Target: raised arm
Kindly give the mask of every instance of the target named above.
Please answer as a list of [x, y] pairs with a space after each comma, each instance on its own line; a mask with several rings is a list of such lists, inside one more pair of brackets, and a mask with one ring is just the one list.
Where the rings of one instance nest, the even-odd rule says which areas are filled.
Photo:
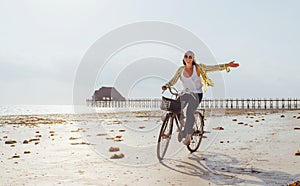
[[212, 72], [226, 70], [227, 72], [231, 72], [230, 71], [229, 67], [234, 68], [238, 67], [240, 65], [237, 63], [234, 62], [236, 61], [232, 61], [230, 62], [225, 64], [215, 65], [208, 65], [200, 64], [203, 69], [207, 72]]

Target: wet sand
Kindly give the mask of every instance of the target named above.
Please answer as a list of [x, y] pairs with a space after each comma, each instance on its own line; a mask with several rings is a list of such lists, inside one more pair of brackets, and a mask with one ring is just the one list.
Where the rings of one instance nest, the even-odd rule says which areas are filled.
[[0, 170], [1, 180], [0, 185], [143, 185], [278, 185], [287, 185], [300, 180], [300, 155], [297, 154], [300, 149], [300, 111], [290, 111], [271, 113], [271, 111], [243, 111], [239, 110], [233, 111], [215, 110], [206, 114], [205, 128], [207, 132], [198, 151], [192, 154], [178, 141], [176, 132], [172, 137], [169, 149], [164, 160], [160, 163], [156, 157], [156, 143], [161, 121], [162, 112], [127, 112], [115, 114], [41, 115], [7, 116], [0, 117]]

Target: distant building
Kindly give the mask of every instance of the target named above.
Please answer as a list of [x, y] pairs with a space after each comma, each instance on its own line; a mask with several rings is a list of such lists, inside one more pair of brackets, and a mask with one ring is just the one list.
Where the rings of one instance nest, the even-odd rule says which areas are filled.
[[123, 101], [127, 100], [115, 89], [117, 88], [111, 87], [102, 87], [98, 89], [100, 90], [95, 90], [94, 95], [93, 93], [92, 100], [95, 101]]

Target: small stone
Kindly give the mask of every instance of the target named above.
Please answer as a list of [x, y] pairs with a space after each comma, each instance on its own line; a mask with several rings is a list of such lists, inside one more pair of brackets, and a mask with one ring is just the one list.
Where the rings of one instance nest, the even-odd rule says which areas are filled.
[[20, 155], [14, 154], [16, 155], [12, 156], [12, 158], [20, 158]]
[[30, 137], [29, 142], [36, 141], [40, 141], [40, 138], [31, 138]]
[[282, 118], [286, 116], [282, 115], [280, 117]]
[[255, 120], [255, 122], [259, 122], [259, 120]]
[[220, 143], [224, 143], [224, 141], [220, 141]]
[[125, 132], [125, 130], [124, 129], [120, 129], [119, 132]]
[[30, 154], [32, 152], [28, 151], [24, 151], [24, 154]]
[[245, 124], [243, 122], [239, 122], [238, 124]]
[[29, 143], [26, 139], [25, 141], [24, 139], [23, 144], [28, 144]]
[[5, 137], [5, 139], [9, 137], [7, 136], [3, 136], [4, 139]]
[[217, 128], [213, 128], [213, 130], [224, 130], [224, 128], [222, 127], [215, 127]]
[[40, 131], [36, 131], [36, 133], [40, 133]]
[[41, 135], [35, 135], [36, 138], [41, 138], [43, 136]]
[[298, 116], [297, 119], [300, 119], [300, 116]]
[[139, 126], [139, 129], [144, 129], [146, 127], [144, 126]]
[[9, 140], [5, 141], [5, 144], [11, 144], [18, 143], [14, 140]]
[[293, 129], [295, 130], [300, 130], [299, 126], [298, 128], [297, 126], [296, 128]]
[[109, 152], [115, 152], [120, 150], [120, 148], [116, 146], [112, 146], [109, 148]]
[[298, 151], [294, 154], [297, 156], [300, 156], [300, 151]]
[[76, 140], [80, 138], [74, 137], [70, 137], [69, 140]]
[[232, 119], [232, 121], [237, 121], [237, 119]]
[[107, 136], [107, 134], [105, 133], [101, 133], [97, 134], [97, 136]]
[[49, 131], [50, 135], [51, 134], [55, 133], [55, 131]]
[[39, 144], [39, 142], [35, 142], [35, 145]]
[[122, 153], [118, 154], [114, 154], [109, 158], [112, 159], [120, 159], [125, 157], [126, 156]]
[[53, 133], [51, 133], [50, 136], [55, 136], [55, 134]]
[[253, 127], [253, 125], [249, 125], [249, 127]]

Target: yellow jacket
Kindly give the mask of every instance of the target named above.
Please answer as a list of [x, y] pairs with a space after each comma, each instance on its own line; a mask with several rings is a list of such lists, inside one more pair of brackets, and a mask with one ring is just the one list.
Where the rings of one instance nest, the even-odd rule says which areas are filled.
[[[227, 65], [227, 64], [216, 65], [212, 65], [196, 64], [196, 67], [199, 69], [201, 77], [202, 85], [203, 85], [202, 89], [203, 93], [206, 92], [206, 87], [209, 86], [214, 86], [214, 84], [210, 78], [208, 78], [207, 73], [207, 72], [211, 72], [220, 71], [227, 69], [226, 70], [228, 73], [230, 70]], [[185, 66], [180, 66], [177, 71], [173, 77], [166, 85], [167, 86], [172, 86], [177, 82], [181, 75], [182, 71], [183, 71]]]

